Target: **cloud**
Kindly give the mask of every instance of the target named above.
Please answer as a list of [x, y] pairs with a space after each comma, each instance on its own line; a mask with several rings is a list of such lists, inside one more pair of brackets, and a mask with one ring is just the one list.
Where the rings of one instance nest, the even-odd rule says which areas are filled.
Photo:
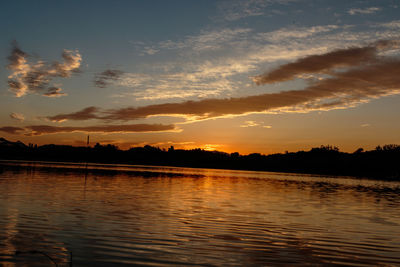
[[109, 69], [95, 75], [94, 84], [96, 87], [103, 88], [107, 87], [111, 81], [115, 81], [119, 79], [124, 73], [124, 72], [119, 70], [113, 69]]
[[64, 126], [37, 125], [25, 126], [24, 128], [18, 127], [9, 127], [11, 126], [0, 127], [0, 131], [6, 132], [12, 134], [24, 134], [28, 136], [35, 136], [39, 135], [61, 133], [79, 132], [114, 133], [124, 133], [147, 132], [154, 132], [175, 131], [177, 130], [174, 125], [152, 124], [133, 124], [129, 125], [107, 125], [85, 126], [74, 126], [72, 127]]
[[219, 9], [223, 12], [225, 20], [232, 21], [238, 20], [247, 17], [255, 16], [259, 16], [264, 14], [263, 9], [267, 6], [267, 2], [265, 1], [224, 1], [226, 2], [221, 2], [219, 5]]
[[130, 125], [104, 125], [96, 126], [70, 127], [56, 126], [42, 125], [26, 126], [26, 129], [32, 130], [29, 135], [37, 135], [57, 133], [74, 132], [87, 132], [110, 133], [123, 133], [146, 132], [152, 132], [169, 131], [176, 130], [174, 125], [150, 124], [134, 124]]
[[68, 94], [60, 92], [63, 90], [60, 88], [54, 87], [50, 87], [46, 90], [48, 91], [42, 95], [48, 97], [58, 97], [65, 96]]
[[21, 122], [25, 120], [25, 118], [23, 114], [17, 113], [12, 113], [8, 116], [13, 119]]
[[300, 59], [293, 63], [285, 64], [272, 71], [265, 73], [265, 74], [254, 77], [254, 82], [259, 85], [264, 84], [291, 80], [304, 74], [317, 73], [326, 73], [334, 68], [355, 66], [368, 63], [376, 60], [379, 50], [390, 49], [397, 47], [399, 42], [397, 41], [380, 41], [370, 46], [362, 47], [349, 48], [337, 50], [320, 55], [313, 55]]
[[206, 144], [202, 146], [202, 149], [209, 151], [214, 151], [218, 149], [219, 148], [223, 147], [223, 145], [219, 144]]
[[[292, 62], [297, 59], [311, 55], [323, 54], [341, 47], [359, 47], [380, 39], [393, 39], [400, 38], [400, 31], [396, 30], [400, 21], [388, 21], [384, 23], [372, 23], [364, 26], [356, 25], [315, 25], [308, 27], [301, 27], [293, 25], [271, 31], [261, 32], [243, 27], [221, 28], [221, 37], [216, 30], [201, 31], [197, 34], [187, 36], [183, 39], [162, 41], [155, 44], [150, 42], [135, 42], [137, 48], [149, 46], [157, 49], [162, 55], [175, 58], [166, 62], [162, 61], [139, 65], [140, 73], [126, 73], [115, 83], [121, 87], [128, 87], [123, 91], [116, 92], [113, 97], [121, 98], [118, 100], [149, 101], [160, 100], [169, 101], [181, 99], [188, 100], [242, 95], [245, 87], [249, 89], [249, 94], [255, 94], [253, 84], [246, 78], [258, 74], [258, 69], [284, 62]], [[303, 78], [307, 74], [302, 74]], [[307, 75], [311, 77], [316, 75]]]
[[185, 38], [177, 40], [172, 40], [168, 39], [157, 43], [153, 43], [147, 44], [143, 42], [131, 42], [135, 47], [135, 48], [140, 50], [140, 56], [149, 55], [153, 55], [160, 52], [164, 50], [181, 50], [188, 49], [195, 53], [207, 52], [211, 52], [219, 50], [225, 50], [227, 45], [236, 43], [239, 40], [246, 40], [248, 34], [252, 32], [252, 29], [246, 28], [223, 28], [216, 30], [202, 31], [198, 34], [185, 36]]
[[[231, 91], [233, 83], [228, 80], [222, 70], [218, 70], [209, 64], [205, 64], [192, 69], [176, 73], [166, 74], [154, 74], [150, 75], [146, 74], [127, 74], [119, 81], [119, 85], [137, 89], [137, 91], [115, 95], [113, 97], [121, 97], [134, 96], [136, 100], [150, 100], [163, 99], [180, 98], [197, 97], [201, 98], [217, 96], [223, 92]], [[228, 72], [235, 71], [226, 69], [225, 71]]]
[[6, 127], [0, 127], [0, 131], [10, 134], [18, 134], [24, 131], [25, 130], [24, 128], [8, 126], [4, 126]]
[[[252, 113], [281, 112], [308, 112], [314, 110], [327, 110], [353, 107], [359, 104], [368, 102], [374, 98], [400, 93], [400, 59], [378, 56], [375, 49], [398, 49], [398, 41], [380, 41], [364, 47], [343, 49], [321, 55], [312, 55], [299, 60], [294, 63], [289, 63], [271, 72], [281, 80], [293, 79], [296, 75], [303, 73], [326, 71], [330, 70], [328, 77], [322, 80], [311, 81], [308, 86], [300, 90], [293, 90], [250, 96], [219, 99], [205, 99], [197, 101], [188, 101], [177, 103], [169, 103], [149, 105], [140, 107], [129, 107], [116, 109], [102, 110], [91, 107], [74, 113], [57, 115], [48, 118], [52, 120], [59, 120], [70, 119], [75, 120], [98, 119], [109, 121], [126, 121], [144, 118], [151, 116], [183, 116], [191, 120], [206, 119], [227, 116], [234, 116]], [[269, 83], [277, 79], [259, 80], [258, 84]], [[332, 71], [339, 66], [348, 68], [340, 71]], [[270, 73], [265, 73], [265, 77], [270, 77]], [[310, 66], [310, 62], [314, 62], [315, 66]], [[286, 71], [290, 65], [291, 72]]]
[[302, 27], [291, 27], [283, 28], [270, 32], [258, 33], [256, 38], [262, 40], [268, 40], [274, 42], [279, 42], [284, 41], [290, 39], [301, 39], [309, 37], [315, 35], [329, 32], [340, 29], [341, 27], [337, 25], [318, 25], [320, 26]]
[[[266, 7], [270, 6], [274, 4], [286, 4], [291, 2], [295, 2], [295, 0], [236, 0], [231, 0], [227, 1], [223, 1], [218, 4], [218, 7], [222, 14], [224, 19], [228, 21], [234, 21], [248, 17], [259, 16], [264, 15], [266, 11]], [[267, 10], [271, 13], [277, 13], [276, 11], [270, 8]]]
[[71, 76], [72, 72], [77, 72], [80, 66], [82, 58], [78, 51], [64, 50], [62, 54], [63, 62], [54, 62], [51, 64], [47, 64], [43, 61], [40, 60], [35, 63], [28, 61], [29, 55], [20, 49], [14, 40], [11, 54], [8, 58], [9, 63], [7, 67], [13, 72], [8, 77], [9, 90], [14, 93], [16, 97], [21, 97], [29, 93], [36, 93], [40, 91], [45, 90], [52, 79], [58, 77], [66, 78]]
[[239, 38], [244, 38], [253, 31], [248, 28], [237, 28], [233, 29], [227, 28], [217, 30], [209, 31], [202, 31], [200, 34], [196, 35], [187, 36], [183, 41], [179, 41], [175, 42], [171, 40], [160, 42], [156, 49], [178, 49], [189, 48], [195, 51], [201, 51], [223, 49], [225, 44], [230, 42], [235, 41]]
[[91, 106], [83, 109], [80, 111], [72, 113], [66, 114], [61, 114], [54, 116], [47, 117], [48, 119], [52, 121], [61, 122], [65, 120], [85, 120], [98, 118], [99, 117], [95, 114], [100, 110], [96, 107]]
[[263, 128], [272, 128], [272, 126], [268, 125], [263, 125], [262, 126], [263, 122], [259, 123], [255, 121], [245, 121], [244, 124], [240, 125], [240, 127], [244, 128], [251, 127], [255, 127], [259, 126]]
[[244, 128], [248, 127], [252, 127], [259, 126], [259, 123], [258, 123], [254, 121], [245, 121], [243, 125], [241, 125], [239, 126]]
[[348, 14], [352, 15], [363, 14], [372, 14], [377, 12], [381, 10], [381, 8], [375, 7], [370, 7], [368, 8], [353, 8], [348, 10]]
[[396, 29], [400, 28], [400, 20], [396, 20], [394, 21], [389, 22], [385, 23], [383, 23], [376, 25], [379, 26], [384, 27], [392, 29]]
[[71, 50], [67, 50], [65, 48], [62, 54], [62, 58], [64, 59], [64, 62], [60, 63], [58, 62], [54, 62], [48, 70], [48, 74], [55, 77], [70, 77], [70, 76], [72, 72], [76, 72], [80, 66], [82, 58], [78, 51], [76, 50], [75, 52]]

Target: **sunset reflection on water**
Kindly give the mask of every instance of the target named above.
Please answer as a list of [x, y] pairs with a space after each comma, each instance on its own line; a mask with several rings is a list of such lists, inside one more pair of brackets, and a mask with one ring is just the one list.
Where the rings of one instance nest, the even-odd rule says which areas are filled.
[[182, 265], [227, 265], [332, 264], [359, 265], [400, 264], [400, 183], [369, 180], [274, 173], [162, 167], [89, 165], [86, 170], [85, 165], [1, 162], [0, 170], [0, 263], [6, 266], [40, 266], [53, 264], [45, 257], [38, 254], [15, 254], [16, 251], [36, 250], [45, 252], [61, 265], [68, 265], [72, 251], [74, 266], [108, 266], [113, 264]]

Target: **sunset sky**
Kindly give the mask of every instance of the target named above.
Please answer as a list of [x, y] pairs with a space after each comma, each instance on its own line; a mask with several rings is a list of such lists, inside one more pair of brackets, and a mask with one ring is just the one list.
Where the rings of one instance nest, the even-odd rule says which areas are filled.
[[400, 0], [360, 1], [280, 0], [218, 1], [0, 1], [0, 40], [0, 137], [39, 145], [49, 143], [75, 145], [85, 145], [88, 133], [92, 143], [114, 144], [124, 149], [134, 146], [152, 145], [166, 148], [172, 145], [176, 148], [199, 148], [246, 154], [256, 152], [267, 154], [288, 151], [306, 150], [319, 145], [336, 145], [343, 151], [352, 152], [358, 148], [371, 149], [378, 145], [400, 143]]

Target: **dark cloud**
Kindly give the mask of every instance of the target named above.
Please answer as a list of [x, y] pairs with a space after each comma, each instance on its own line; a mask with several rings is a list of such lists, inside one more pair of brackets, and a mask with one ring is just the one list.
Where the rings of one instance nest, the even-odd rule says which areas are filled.
[[60, 92], [63, 90], [60, 88], [55, 87], [51, 87], [47, 89], [47, 92], [43, 94], [43, 96], [50, 97], [59, 97], [67, 95], [68, 94]]
[[319, 55], [313, 55], [300, 59], [295, 62], [282, 65], [276, 69], [259, 76], [254, 77], [254, 82], [258, 85], [285, 81], [293, 79], [303, 74], [323, 73], [327, 73], [335, 68], [357, 66], [361, 64], [365, 64], [372, 63], [377, 60], [377, 55], [379, 51], [393, 48], [398, 45], [398, 41], [391, 41], [383, 40], [369, 46], [363, 47], [342, 49]]
[[26, 59], [28, 56], [28, 54], [21, 50], [18, 45], [15, 39], [12, 43], [12, 48], [11, 55], [7, 57], [9, 63], [8, 67], [13, 70], [19, 70], [21, 66], [25, 63], [26, 63]]
[[123, 71], [113, 69], [109, 69], [99, 73], [95, 76], [94, 83], [96, 87], [104, 88], [107, 87], [110, 81], [115, 81], [119, 79], [124, 73]]
[[52, 121], [56, 121], [60, 122], [66, 120], [82, 120], [95, 119], [99, 117], [95, 114], [100, 110], [96, 107], [91, 106], [91, 107], [84, 108], [83, 110], [77, 112], [66, 114], [61, 114], [54, 116], [47, 117], [48, 119]]
[[170, 131], [175, 129], [175, 125], [150, 124], [134, 124], [130, 125], [108, 125], [94, 126], [72, 127], [54, 126], [44, 125], [26, 126], [25, 128], [31, 131], [28, 135], [37, 135], [57, 133], [78, 132], [89, 132], [110, 133], [114, 133], [119, 132], [123, 133], [144, 132], [149, 132]]
[[[328, 78], [314, 81], [302, 90], [294, 90], [243, 97], [222, 99], [206, 99], [198, 101], [189, 101], [178, 103], [170, 103], [151, 105], [140, 107], [130, 107], [107, 110], [101, 110], [91, 107], [75, 113], [58, 115], [49, 118], [55, 120], [71, 119], [76, 120], [99, 119], [110, 121], [120, 120], [125, 121], [160, 115], [183, 116], [193, 117], [200, 119], [259, 112], [271, 112], [282, 111], [305, 112], [318, 109], [328, 110], [330, 109], [351, 107], [363, 102], [368, 102], [370, 99], [400, 93], [400, 60], [396, 58], [389, 58], [376, 55], [375, 49], [398, 49], [398, 43], [389, 41], [382, 41], [366, 47], [344, 49], [317, 56], [312, 55], [294, 63], [292, 67], [288, 64], [274, 71], [274, 76], [289, 78], [301, 73], [309, 73], [311, 69], [317, 72], [340, 66], [351, 67], [337, 72], [331, 72]], [[309, 62], [315, 62], [318, 66], [313, 68]], [[293, 68], [292, 72], [287, 75], [287, 68]], [[330, 58], [330, 63], [321, 63]], [[269, 77], [268, 73], [264, 76]], [[352, 54], [354, 59], [352, 62]]]
[[73, 127], [65, 126], [36, 125], [26, 126], [24, 128], [16, 127], [12, 127], [8, 126], [0, 128], [0, 131], [6, 132], [12, 134], [24, 134], [29, 136], [33, 136], [47, 134], [63, 133], [78, 132], [87, 132], [110, 133], [124, 133], [147, 132], [151, 132], [170, 131], [175, 130], [175, 125], [149, 124], [132, 124], [130, 125], [107, 125], [85, 126], [71, 126]]
[[0, 127], [0, 131], [5, 132], [9, 134], [19, 134], [25, 130], [24, 128], [8, 126], [4, 126], [6, 127]]
[[[8, 77], [8, 81], [9, 89], [18, 97], [24, 96], [28, 93], [36, 93], [46, 89], [51, 80], [56, 77], [64, 77], [62, 78], [70, 77], [71, 73], [77, 72], [80, 66], [82, 58], [78, 51], [65, 50], [62, 54], [63, 62], [55, 62], [51, 64], [47, 64], [40, 60], [35, 63], [28, 61], [29, 55], [20, 49], [14, 40], [11, 54], [8, 58], [9, 63], [7, 67], [13, 72]], [[49, 95], [43, 94], [47, 96]]]

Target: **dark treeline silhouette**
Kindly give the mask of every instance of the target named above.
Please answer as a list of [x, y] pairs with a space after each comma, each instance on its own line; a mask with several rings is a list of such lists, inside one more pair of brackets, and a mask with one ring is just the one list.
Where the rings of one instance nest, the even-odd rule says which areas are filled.
[[329, 146], [322, 146], [306, 151], [290, 152], [267, 155], [256, 153], [245, 155], [237, 153], [228, 153], [198, 149], [186, 150], [170, 148], [167, 150], [147, 145], [143, 147], [134, 147], [128, 150], [121, 150], [115, 145], [103, 145], [97, 144], [91, 147], [77, 147], [65, 145], [56, 145], [52, 144], [39, 146], [30, 144], [26, 145], [19, 141], [12, 142], [0, 137], [0, 159], [56, 161], [130, 164], [141, 165], [154, 165], [227, 169], [268, 171], [336, 175], [342, 175], [400, 180], [400, 145], [391, 144], [377, 147], [373, 150], [365, 151], [361, 148], [352, 153], [341, 152], [337, 147]]

